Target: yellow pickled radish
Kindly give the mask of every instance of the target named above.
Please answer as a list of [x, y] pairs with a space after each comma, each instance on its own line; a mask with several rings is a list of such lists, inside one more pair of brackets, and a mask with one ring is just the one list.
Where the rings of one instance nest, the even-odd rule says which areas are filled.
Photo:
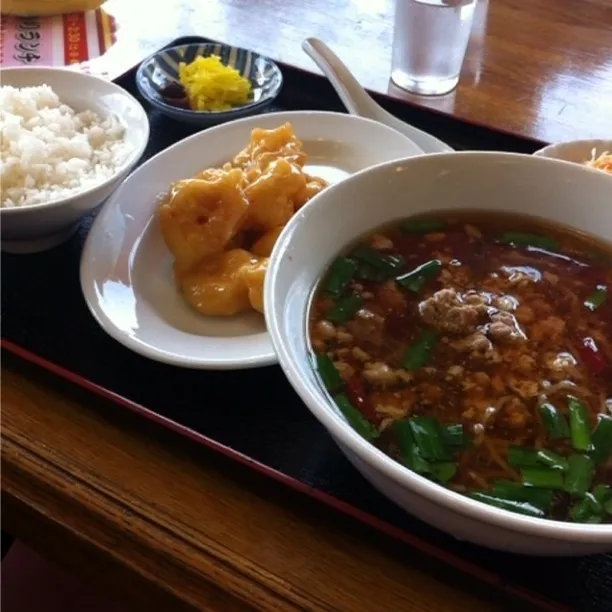
[[243, 105], [248, 102], [252, 87], [250, 81], [242, 76], [236, 69], [223, 64], [218, 56], [213, 55], [206, 57], [198, 57], [190, 63], [180, 62], [179, 67], [179, 79], [187, 95], [192, 109], [202, 111], [219, 111], [228, 110], [236, 106]]

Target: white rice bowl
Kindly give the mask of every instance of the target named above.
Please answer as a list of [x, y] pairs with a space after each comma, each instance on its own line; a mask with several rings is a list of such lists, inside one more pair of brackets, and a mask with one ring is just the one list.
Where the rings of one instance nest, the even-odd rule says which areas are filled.
[[46, 250], [67, 240], [77, 229], [83, 216], [98, 207], [113, 193], [136, 164], [147, 146], [150, 129], [147, 115], [141, 104], [128, 92], [110, 81], [72, 69], [48, 67], [9, 67], [0, 69], [0, 230], [2, 251], [16, 253], [28, 253]]
[[116, 116], [111, 115], [105, 118], [90, 110], [78, 112], [62, 102], [56, 92], [48, 85], [18, 88], [10, 86], [0, 86], [0, 127], [1, 139], [0, 172], [1, 190], [0, 207], [9, 208], [49, 203], [73, 195], [110, 179], [125, 162], [133, 150], [133, 146], [125, 141], [125, 128]]

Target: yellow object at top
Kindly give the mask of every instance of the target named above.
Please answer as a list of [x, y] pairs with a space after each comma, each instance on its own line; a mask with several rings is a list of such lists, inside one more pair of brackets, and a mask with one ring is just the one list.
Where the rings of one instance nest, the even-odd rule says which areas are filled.
[[2, 0], [0, 4], [1, 14], [25, 17], [47, 16], [78, 12], [83, 12], [96, 9], [102, 4], [104, 0]]
[[223, 64], [218, 56], [212, 55], [208, 57], [198, 57], [188, 65], [182, 61], [179, 65], [179, 79], [185, 90], [192, 109], [200, 111], [223, 111], [248, 102], [251, 91], [251, 84], [249, 80], [241, 76], [237, 70]]

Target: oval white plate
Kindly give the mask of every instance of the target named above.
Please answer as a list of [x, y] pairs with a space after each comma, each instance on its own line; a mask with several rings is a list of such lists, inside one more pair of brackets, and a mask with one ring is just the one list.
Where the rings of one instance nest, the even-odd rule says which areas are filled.
[[85, 299], [94, 317], [107, 333], [130, 349], [151, 359], [183, 367], [207, 369], [238, 369], [272, 364], [277, 361], [262, 315], [253, 313], [227, 318], [204, 317], [189, 306], [175, 286], [172, 271], [172, 257], [164, 243], [157, 225], [158, 197], [176, 180], [193, 176], [202, 169], [229, 161], [247, 144], [251, 130], [256, 127], [274, 128], [290, 120], [309, 157], [307, 168], [311, 173], [335, 182], [369, 166], [383, 162], [422, 154], [422, 150], [406, 137], [386, 126], [367, 119], [338, 113], [299, 111], [255, 116], [218, 126], [191, 136], [155, 156], [132, 174], [107, 202], [95, 221], [85, 244], [81, 262], [81, 284]]

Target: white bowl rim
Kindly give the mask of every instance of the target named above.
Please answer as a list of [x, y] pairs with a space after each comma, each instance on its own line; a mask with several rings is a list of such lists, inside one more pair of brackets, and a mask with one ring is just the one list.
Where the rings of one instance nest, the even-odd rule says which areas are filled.
[[[603, 535], [612, 545], [612, 524], [587, 525], [531, 517], [500, 509], [475, 500], [437, 484], [413, 472], [388, 456], [357, 433], [342, 417], [331, 410], [329, 402], [312, 394], [302, 382], [301, 377], [281, 332], [282, 306], [277, 309], [274, 297], [277, 272], [283, 261], [282, 254], [294, 233], [299, 230], [300, 214], [290, 220], [277, 240], [271, 256], [264, 289], [264, 303], [268, 304], [265, 311], [266, 324], [280, 365], [292, 386], [314, 415], [332, 435], [362, 460], [391, 479], [397, 484], [435, 503], [468, 517], [520, 533], [555, 539], [569, 539], [582, 542], [601, 543]], [[576, 168], [576, 172], [596, 172], [592, 169], [568, 161], [517, 153], [460, 151], [437, 153], [378, 164], [356, 173], [338, 185], [333, 185], [307, 203], [309, 211], [325, 209], [326, 198], [333, 197], [333, 192], [349, 181], [357, 181], [370, 174], [385, 172], [400, 165], [434, 163], [436, 159], [457, 156], [479, 160], [487, 158], [494, 160], [523, 160], [527, 163], [546, 164], [564, 164]], [[597, 172], [605, 180], [610, 179], [603, 173]]]
[[113, 91], [132, 101], [134, 105], [142, 110], [144, 135], [140, 144], [126, 159], [111, 177], [82, 191], [78, 191], [71, 195], [46, 203], [41, 203], [24, 206], [12, 207], [0, 207], [0, 214], [9, 215], [27, 214], [27, 211], [55, 208], [72, 203], [81, 198], [92, 194], [109, 186], [135, 165], [144, 152], [148, 144], [150, 136], [150, 122], [146, 112], [138, 100], [130, 93], [112, 81], [64, 67], [38, 66], [13, 66], [0, 69], [0, 73], [32, 71], [67, 73], [86, 80], [105, 83]]
[[[612, 137], [609, 138], [602, 138], [580, 139], [569, 140], [561, 141], [549, 144], [539, 149], [533, 153], [534, 156], [551, 158], [560, 161], [571, 161], [560, 158], [553, 157], [549, 155], [552, 151], [561, 150], [567, 147], [592, 145], [594, 149], [601, 145], [605, 147], [609, 147], [610, 152], [612, 152]], [[575, 164], [577, 162], [571, 162]]]

